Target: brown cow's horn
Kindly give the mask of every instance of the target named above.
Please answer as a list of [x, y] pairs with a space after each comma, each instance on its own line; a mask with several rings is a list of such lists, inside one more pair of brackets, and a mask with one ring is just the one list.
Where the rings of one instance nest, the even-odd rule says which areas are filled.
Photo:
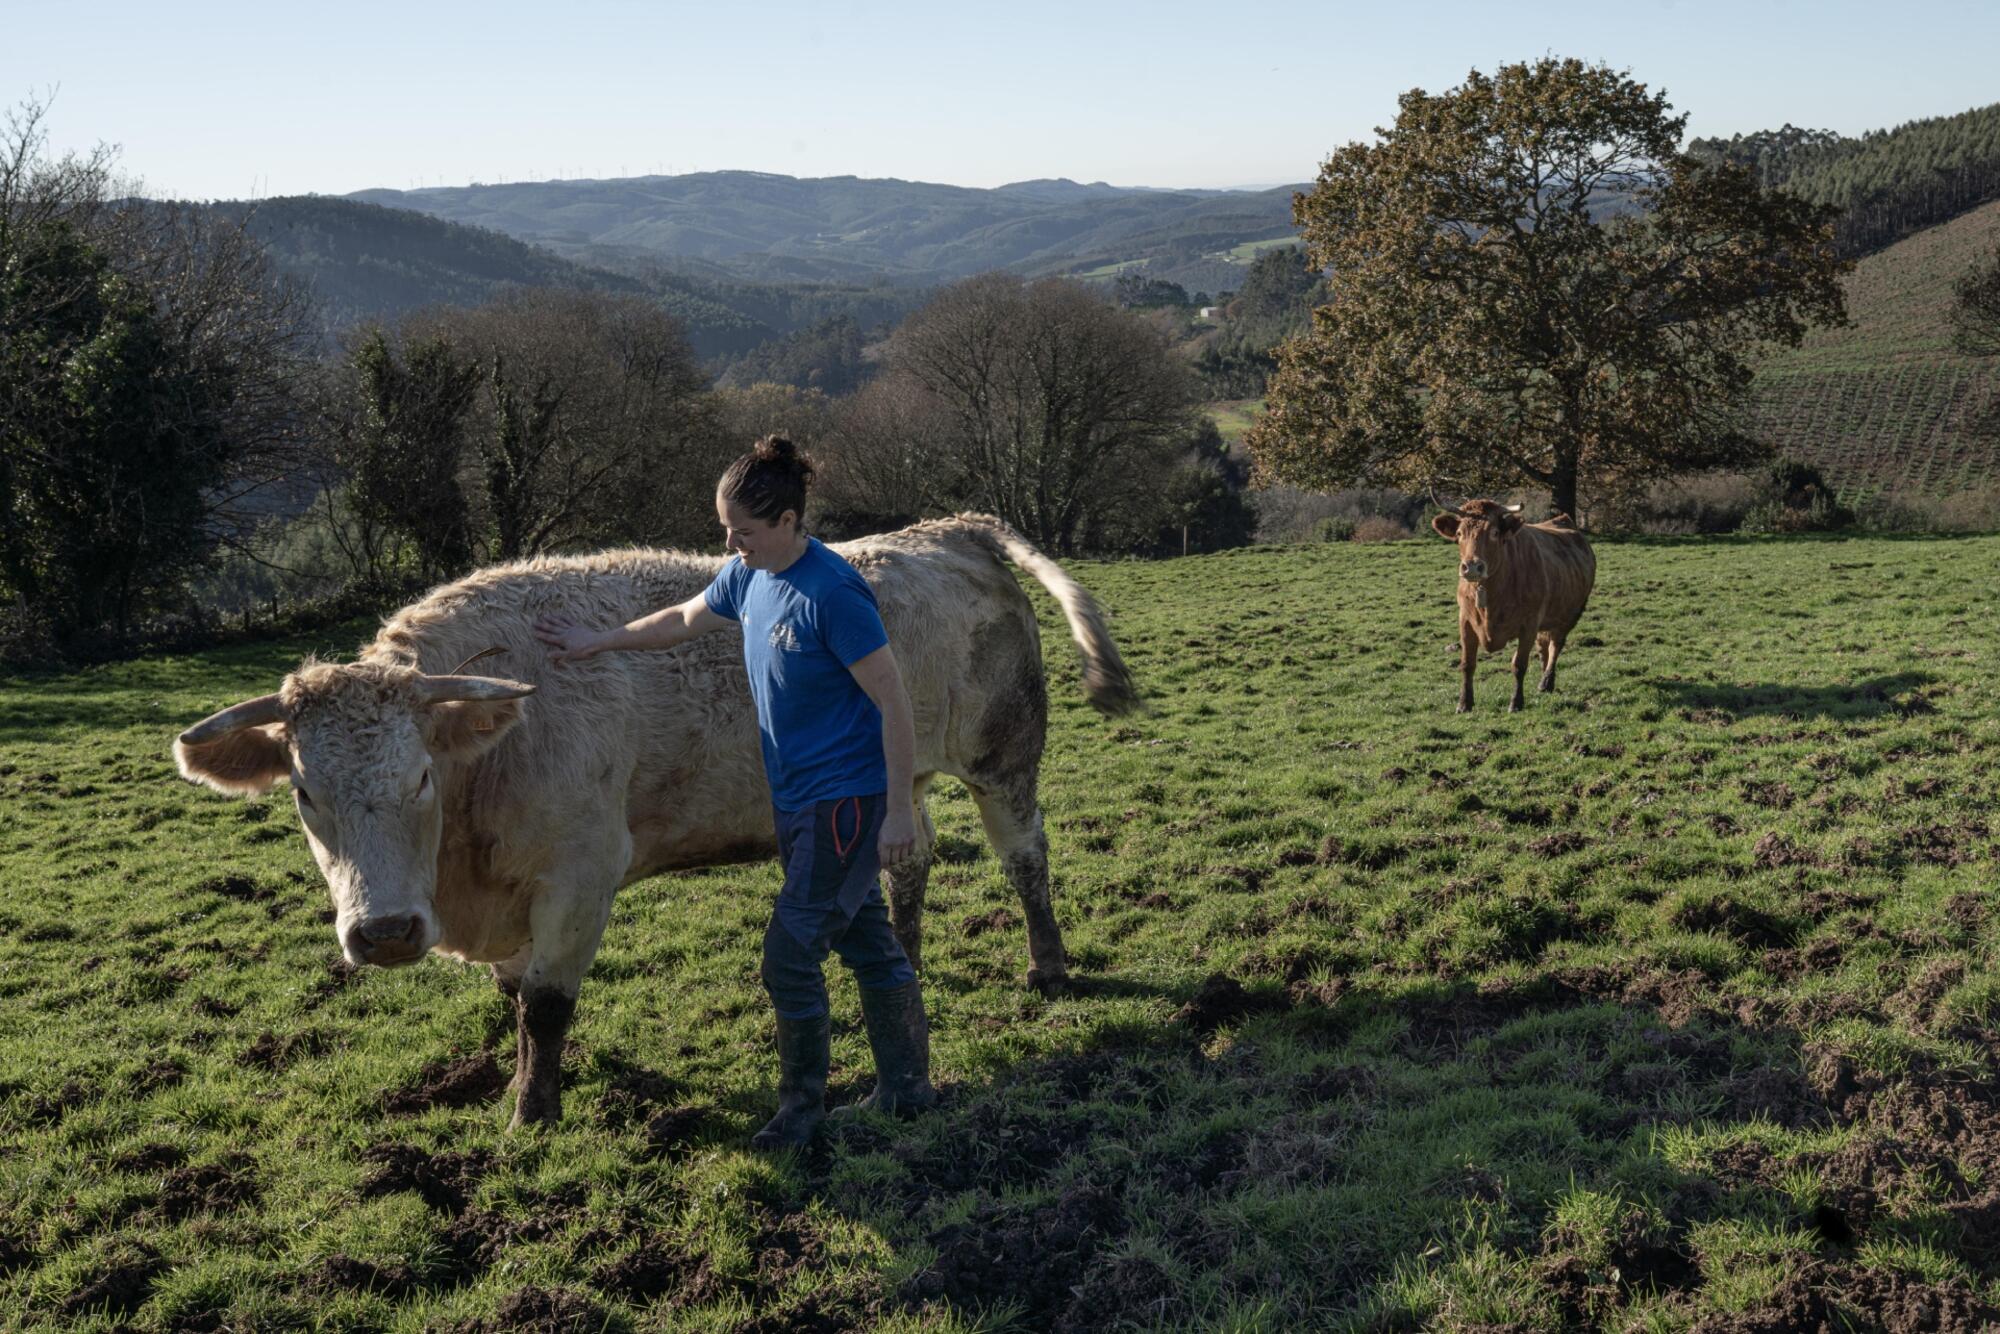
[[536, 686], [494, 677], [449, 675], [419, 677], [418, 684], [423, 706], [447, 702], [499, 702], [534, 694]]
[[1441, 511], [1461, 518], [1466, 517], [1462, 511], [1447, 504], [1440, 499], [1436, 493], [1434, 482], [1428, 486], [1429, 496], [1433, 502]]
[[285, 720], [280, 695], [273, 693], [239, 703], [214, 714], [181, 733], [179, 741], [189, 746], [204, 744], [230, 732]]

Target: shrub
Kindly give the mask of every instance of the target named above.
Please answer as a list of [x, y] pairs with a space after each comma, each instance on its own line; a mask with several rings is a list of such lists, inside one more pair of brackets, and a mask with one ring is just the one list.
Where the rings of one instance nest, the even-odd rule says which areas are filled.
[[1351, 540], [1358, 542], [1381, 542], [1406, 540], [1413, 536], [1413, 529], [1399, 520], [1379, 515], [1371, 515], [1360, 520], [1354, 526]]

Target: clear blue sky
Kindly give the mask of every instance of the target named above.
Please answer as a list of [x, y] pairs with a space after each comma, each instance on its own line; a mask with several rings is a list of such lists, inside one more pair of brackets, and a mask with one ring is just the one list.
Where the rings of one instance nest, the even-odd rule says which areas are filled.
[[1330, 150], [1391, 120], [1399, 91], [1451, 87], [1469, 70], [1550, 54], [1605, 61], [1668, 93], [1698, 135], [1798, 124], [1854, 132], [2000, 101], [2000, 5], [1991, 0], [1917, 0], [1899, 5], [1763, 0], [1297, 2], [959, 5], [845, 0], [732, 7], [715, 4], [405, 0], [397, 4], [100, 3], [0, 0], [0, 105], [57, 90], [47, 123], [57, 149], [120, 144], [122, 166], [153, 194], [203, 198], [740, 168], [807, 176], [857, 174], [987, 186], [1044, 175], [1152, 186], [1226, 186], [1308, 180]]

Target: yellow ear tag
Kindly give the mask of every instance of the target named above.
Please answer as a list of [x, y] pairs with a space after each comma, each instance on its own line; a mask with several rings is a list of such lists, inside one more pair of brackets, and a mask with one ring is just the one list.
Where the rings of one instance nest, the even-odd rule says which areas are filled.
[[477, 733], [486, 733], [494, 731], [496, 725], [491, 715], [481, 714], [476, 716], [471, 729]]

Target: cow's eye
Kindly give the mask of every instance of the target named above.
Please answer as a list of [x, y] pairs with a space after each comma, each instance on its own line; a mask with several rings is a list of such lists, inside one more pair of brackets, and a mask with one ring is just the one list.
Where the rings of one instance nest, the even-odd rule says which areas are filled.
[[295, 785], [295, 795], [302, 808], [312, 809], [314, 804], [308, 792], [302, 787]]
[[422, 800], [430, 790], [431, 784], [431, 775], [430, 770], [426, 769], [421, 776], [419, 784], [414, 794], [413, 800]]

